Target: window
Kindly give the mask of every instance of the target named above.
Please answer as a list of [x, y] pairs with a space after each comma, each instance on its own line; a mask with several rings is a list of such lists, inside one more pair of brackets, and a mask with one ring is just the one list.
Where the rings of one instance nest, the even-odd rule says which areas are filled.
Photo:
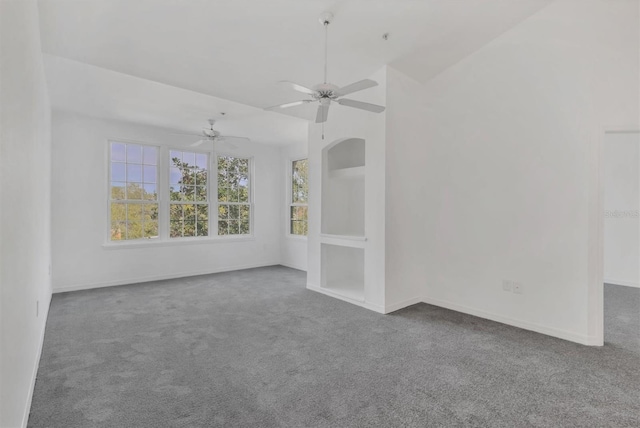
[[229, 156], [215, 156], [211, 152], [171, 148], [119, 141], [109, 141], [108, 146], [108, 217], [107, 238], [109, 242], [118, 242], [155, 239], [159, 241], [196, 241], [219, 236], [245, 237], [252, 233], [251, 159]]
[[300, 159], [292, 162], [291, 173], [291, 189], [290, 212], [290, 234], [306, 236], [308, 233], [308, 159]]
[[158, 173], [157, 169], [158, 161], [158, 147], [135, 144], [111, 142], [110, 147], [110, 197], [109, 201], [110, 217], [110, 240], [115, 241], [158, 237], [158, 198], [157, 193]]
[[208, 236], [209, 212], [208, 184], [209, 160], [208, 154], [183, 151], [171, 150], [169, 155], [170, 159], [169, 182], [169, 238], [187, 237]]
[[217, 182], [218, 188], [218, 235], [242, 235], [250, 233], [251, 204], [249, 159], [238, 158], [229, 156], [218, 156], [217, 160], [218, 178]]

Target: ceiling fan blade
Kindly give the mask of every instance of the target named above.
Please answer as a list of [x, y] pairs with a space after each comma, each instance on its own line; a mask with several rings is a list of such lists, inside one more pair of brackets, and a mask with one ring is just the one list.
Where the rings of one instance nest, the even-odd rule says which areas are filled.
[[328, 114], [330, 103], [325, 103], [327, 104], [320, 104], [318, 107], [316, 119], [316, 123], [323, 123], [327, 121]]
[[343, 105], [356, 108], [373, 112], [380, 113], [384, 111], [386, 107], [378, 105], [349, 99], [340, 99], [336, 101], [341, 105]]
[[246, 137], [231, 136], [225, 135], [226, 136], [222, 136], [218, 137], [218, 140], [222, 141], [229, 142], [233, 140], [237, 141], [250, 142], [252, 140]]
[[190, 133], [171, 133], [171, 135], [189, 136], [193, 136], [202, 137], [202, 134]]
[[287, 108], [304, 104], [309, 103], [314, 101], [316, 100], [301, 100], [299, 101], [291, 102], [265, 108], [264, 110], [273, 110], [278, 109]]
[[365, 79], [360, 81], [359, 81], [346, 86], [337, 90], [338, 96], [342, 96], [369, 88], [374, 87], [378, 85], [378, 83], [370, 79]]
[[316, 93], [314, 90], [298, 84], [288, 81], [280, 81], [279, 83], [287, 84], [288, 85], [293, 89], [299, 92], [306, 93], [304, 94], [312, 95]]
[[194, 143], [190, 144], [190, 147], [197, 147], [203, 144], [209, 140], [202, 139], [202, 140], [197, 141]]

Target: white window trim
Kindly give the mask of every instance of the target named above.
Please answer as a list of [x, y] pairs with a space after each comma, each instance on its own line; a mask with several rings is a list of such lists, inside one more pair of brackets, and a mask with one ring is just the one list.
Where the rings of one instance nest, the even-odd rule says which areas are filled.
[[[285, 237], [294, 240], [307, 241], [308, 235], [291, 234], [291, 207], [296, 206], [306, 206], [308, 211], [308, 200], [306, 204], [296, 203], [292, 203], [293, 197], [293, 162], [304, 160], [308, 160], [308, 156], [304, 156], [302, 157], [293, 157], [289, 158], [287, 166], [287, 175], [286, 208], [286, 214], [285, 219], [286, 223], [285, 228]], [[307, 219], [307, 225], [308, 223], [308, 217]]]
[[[104, 156], [106, 168], [104, 178], [106, 183], [105, 192], [106, 207], [104, 220], [105, 224], [104, 239], [102, 248], [106, 250], [145, 248], [169, 246], [226, 243], [255, 241], [255, 206], [254, 199], [255, 173], [254, 156], [242, 155], [232, 153], [218, 152], [214, 150], [197, 150], [156, 144], [134, 140], [118, 138], [110, 138], [106, 140]], [[156, 148], [158, 150], [156, 190], [158, 194], [156, 202], [158, 206], [158, 237], [116, 241], [111, 240], [111, 143], [117, 143], [134, 144]], [[208, 154], [209, 171], [207, 184], [209, 208], [209, 236], [169, 238], [169, 215], [170, 161], [169, 157], [171, 150]], [[217, 186], [218, 156], [227, 156], [249, 160], [249, 204], [250, 209], [249, 226], [249, 233], [240, 235], [218, 235], [218, 207], [219, 207]]]

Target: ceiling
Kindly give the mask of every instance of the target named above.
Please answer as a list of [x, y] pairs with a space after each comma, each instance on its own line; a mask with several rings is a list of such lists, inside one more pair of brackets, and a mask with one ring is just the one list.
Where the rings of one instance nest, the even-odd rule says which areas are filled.
[[[260, 141], [287, 143], [298, 138], [305, 124], [291, 116], [314, 119], [313, 105], [286, 110], [287, 115], [262, 111], [263, 107], [300, 99], [300, 95], [276, 82], [287, 79], [310, 87], [321, 81], [323, 69], [323, 29], [317, 19], [323, 11], [331, 11], [336, 16], [329, 29], [329, 81], [339, 86], [367, 77], [387, 64], [421, 82], [427, 81], [549, 4], [552, 0], [268, 0], [41, 0], [39, 4], [42, 45], [54, 107], [77, 109], [96, 115], [154, 124], [159, 122], [184, 131], [214, 114], [227, 110], [225, 121], [236, 120], [236, 127], [228, 127], [234, 133], [262, 132]], [[287, 125], [294, 130], [278, 134]], [[388, 41], [381, 36], [389, 32]], [[245, 132], [240, 123], [247, 123]]]

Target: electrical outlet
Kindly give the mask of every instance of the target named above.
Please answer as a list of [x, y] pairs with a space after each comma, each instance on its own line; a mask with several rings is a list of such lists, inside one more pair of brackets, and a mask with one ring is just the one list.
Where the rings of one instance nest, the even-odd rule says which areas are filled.
[[521, 283], [515, 282], [513, 284], [513, 292], [516, 294], [523, 294], [523, 287]]
[[503, 291], [507, 291], [508, 292], [512, 291], [512, 282], [507, 280], [503, 280], [502, 285]]

